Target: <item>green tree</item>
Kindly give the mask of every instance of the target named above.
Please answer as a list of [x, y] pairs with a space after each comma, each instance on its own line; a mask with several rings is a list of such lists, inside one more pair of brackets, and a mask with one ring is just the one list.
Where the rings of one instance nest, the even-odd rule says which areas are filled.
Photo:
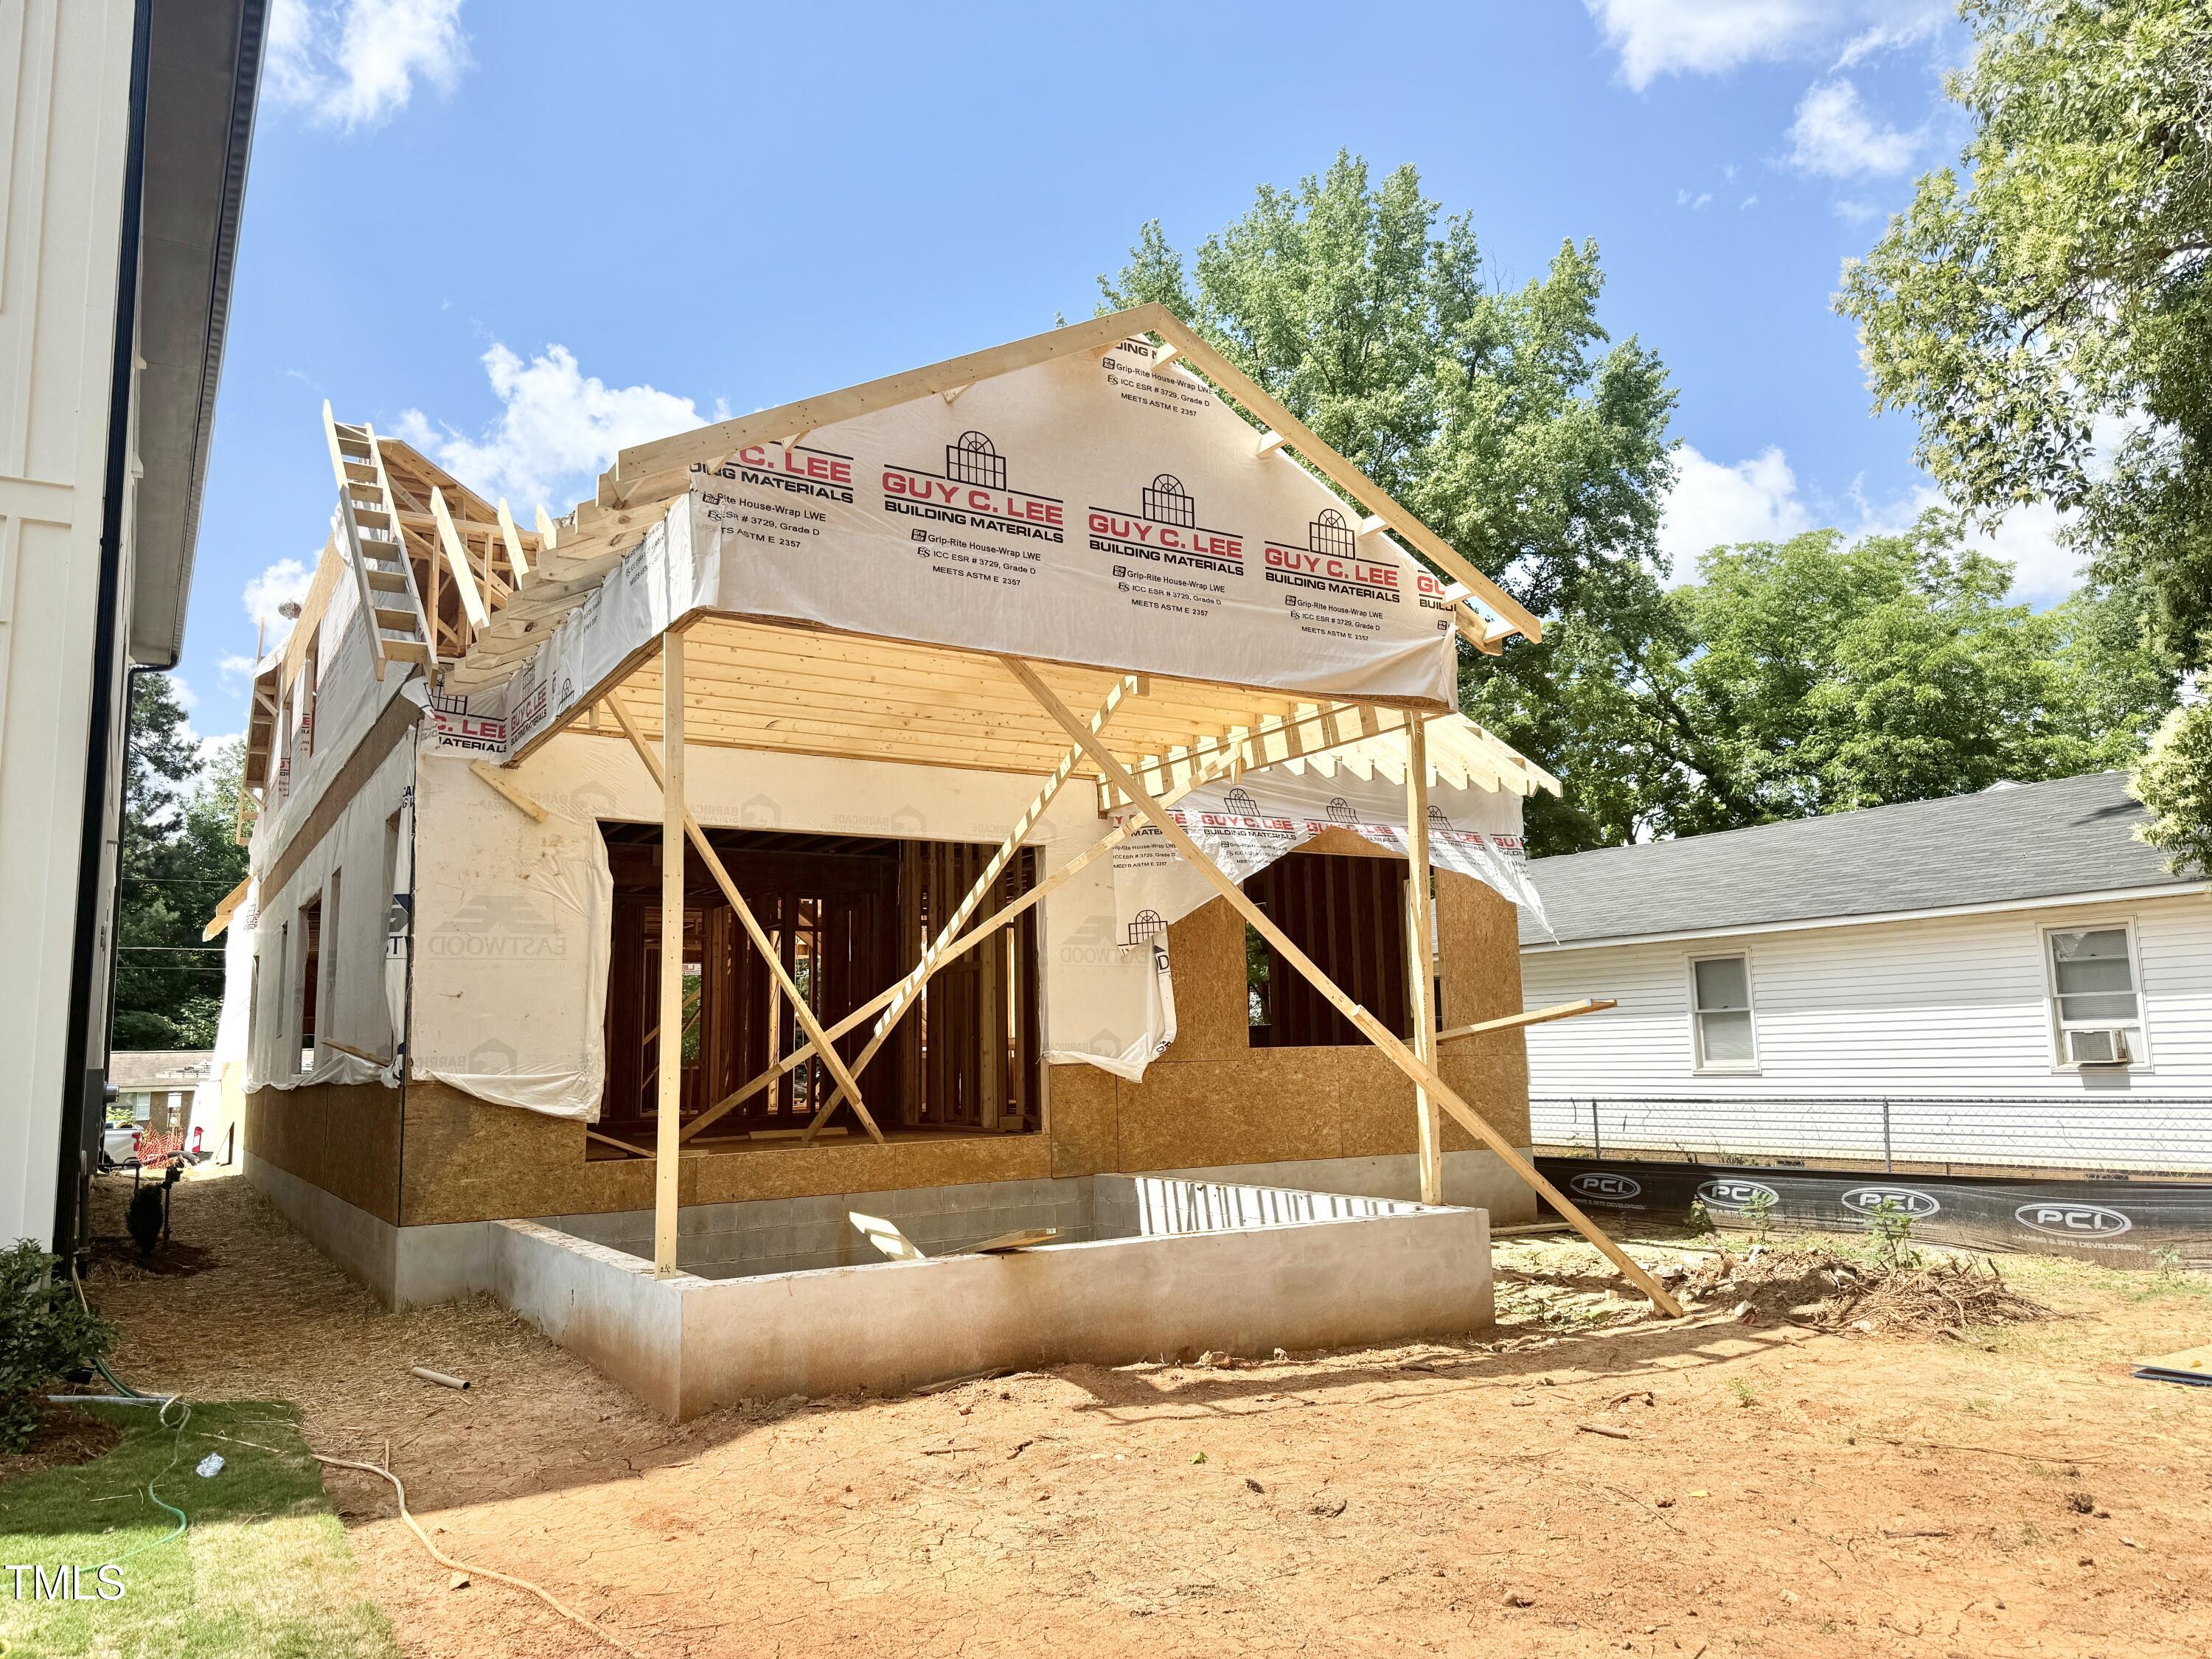
[[1589, 723], [1577, 743], [1609, 753], [1623, 785], [1608, 807], [1650, 835], [1686, 835], [2127, 765], [2174, 698], [2173, 665], [2143, 642], [2142, 597], [2127, 591], [2087, 590], [2042, 615], [2006, 601], [2011, 568], [1961, 544], [1958, 522], [1937, 512], [1903, 535], [1867, 536], [1853, 544], [1834, 530], [1712, 550], [1700, 562], [1699, 580], [1664, 596], [1665, 625], [1653, 629], [1634, 672], [1600, 700], [1586, 697], [1566, 715]]
[[[2015, 503], [2047, 499], [2078, 511], [2069, 533], [2093, 555], [2100, 580], [2150, 595], [2150, 626], [2185, 666], [2212, 664], [2212, 12], [2199, 0], [1966, 0], [1976, 52], [1948, 88], [1975, 123], [1961, 165], [1923, 177], [1911, 206], [1865, 259], [1847, 265], [1838, 308], [1857, 320], [1877, 407], [1913, 410], [1919, 420], [1919, 458], [1960, 506], [1989, 517]], [[2151, 836], [2184, 863], [2211, 871], [2212, 825], [2201, 816], [2211, 794], [2212, 704], [2177, 715], [2137, 787], [2157, 815]], [[2126, 434], [2099, 453], [2099, 429]]]
[[205, 1048], [213, 1044], [222, 994], [222, 955], [200, 939], [201, 930], [216, 904], [246, 873], [246, 850], [235, 843], [234, 829], [243, 746], [233, 741], [204, 763], [173, 685], [164, 674], [134, 676], [118, 875], [116, 984], [112, 1040], [118, 1048]]
[[[1662, 617], [1655, 532], [1673, 468], [1666, 429], [1674, 398], [1658, 358], [1632, 338], [1614, 343], [1596, 319], [1602, 283], [1595, 243], [1563, 245], [1544, 277], [1509, 290], [1493, 285], [1466, 216], [1443, 216], [1407, 166], [1374, 185], [1364, 161], [1341, 153], [1325, 173], [1290, 190], [1262, 185], [1250, 210], [1184, 257], [1149, 222], [1121, 272], [1099, 281], [1107, 307], [1161, 301], [1547, 623], [1547, 640], [1466, 663], [1462, 680], [1503, 737], [1540, 757], [1558, 756], [1566, 742], [1559, 710], [1606, 697]], [[1540, 852], [1621, 840], [1615, 797], [1629, 786], [1594, 766], [1563, 804], [1541, 796], [1531, 804], [1529, 837]]]

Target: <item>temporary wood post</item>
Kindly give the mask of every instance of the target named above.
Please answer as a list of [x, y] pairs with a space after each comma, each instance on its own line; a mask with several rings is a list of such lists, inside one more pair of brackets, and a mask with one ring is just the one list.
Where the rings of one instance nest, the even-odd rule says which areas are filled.
[[678, 1267], [683, 1010], [683, 963], [686, 821], [684, 647], [682, 635], [671, 631], [662, 636], [663, 817], [656, 1139], [654, 1261], [656, 1276], [675, 1275]]
[[1547, 1200], [1577, 1231], [1599, 1249], [1653, 1304], [1669, 1317], [1681, 1317], [1681, 1308], [1662, 1286], [1536, 1170], [1534, 1166], [1375, 1017], [1343, 991], [1197, 845], [1163, 805], [1092, 735], [1024, 660], [1003, 654], [999, 659], [1091, 758], [1103, 774], [1158, 828], [1183, 858], [1272, 945], [1279, 957], [1299, 972], [1413, 1081], [1427, 1088], [1438, 1104], [1494, 1151], [1513, 1172]]
[[[780, 951], [771, 941], [695, 817], [684, 810], [678, 832], [688, 836], [757, 951], [761, 953], [793, 1006], [794, 1016], [832, 1075], [843, 1088], [855, 1112], [872, 1138], [881, 1145], [882, 1133], [866, 1108], [858, 1084], [828, 1037], [807, 1000], [783, 964]], [[667, 792], [662, 768], [619, 697], [610, 697], [605, 700], [654, 784]]]
[[[1407, 893], [1408, 969], [1407, 991], [1413, 1054], [1425, 1066], [1434, 1069], [1437, 1060], [1433, 960], [1434, 922], [1428, 830], [1428, 761], [1425, 720], [1416, 718], [1407, 726], [1406, 796], [1407, 814], [1408, 872]], [[1420, 1201], [1434, 1206], [1443, 1201], [1440, 1109], [1424, 1083], [1415, 1079]]]

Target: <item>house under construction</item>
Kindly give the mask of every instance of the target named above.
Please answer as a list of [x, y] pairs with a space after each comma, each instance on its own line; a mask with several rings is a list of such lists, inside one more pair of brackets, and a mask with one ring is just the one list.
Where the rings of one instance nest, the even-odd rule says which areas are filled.
[[[303, 615], [258, 669], [247, 764], [252, 877], [228, 902], [230, 990], [218, 1063], [242, 1090], [247, 1170], [291, 1219], [396, 1306], [488, 1290], [675, 1415], [746, 1396], [908, 1383], [1005, 1364], [1435, 1335], [1488, 1322], [1487, 1224], [1531, 1218], [1537, 1189], [1581, 1224], [1529, 1165], [1516, 903], [1534, 904], [1518, 857], [1521, 802], [1553, 779], [1455, 711], [1460, 643], [1490, 652], [1540, 624], [1164, 310], [1151, 306], [624, 451], [589, 502], [523, 522], [403, 443], [325, 416], [337, 507]], [[1663, 1307], [1666, 1295], [1600, 1235], [1613, 1260]]]

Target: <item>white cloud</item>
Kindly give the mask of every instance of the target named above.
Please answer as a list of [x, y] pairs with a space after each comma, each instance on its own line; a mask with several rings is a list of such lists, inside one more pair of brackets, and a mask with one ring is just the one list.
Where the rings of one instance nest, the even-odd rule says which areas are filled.
[[274, 0], [270, 20], [264, 77], [273, 101], [306, 110], [315, 123], [349, 130], [376, 125], [408, 105], [417, 77], [443, 94], [450, 92], [470, 62], [459, 15], [463, 0]]
[[1710, 205], [1713, 198], [1711, 192], [1703, 192], [1693, 195], [1687, 188], [1677, 190], [1677, 207], [1686, 207], [1693, 211], [1702, 210]]
[[[706, 424], [692, 400], [642, 385], [611, 388], [597, 378], [582, 375], [573, 353], [556, 343], [526, 362], [506, 345], [495, 343], [481, 358], [501, 409], [500, 416], [474, 440], [450, 427], [435, 428], [420, 410], [408, 409], [399, 418], [398, 434], [479, 491], [563, 508], [562, 485], [572, 496], [624, 447]], [[719, 405], [712, 419], [726, 418], [726, 411]]]
[[1790, 163], [1804, 171], [1838, 178], [1898, 173], [1910, 167], [1919, 147], [1922, 135], [1903, 132], [1875, 120], [1863, 107], [1855, 84], [1840, 77], [1814, 84], [1800, 100], [1790, 137]]
[[1931, 33], [1950, 13], [1947, 0], [1583, 0], [1607, 46], [1617, 54], [1621, 78], [1638, 91], [1665, 74], [1722, 74], [1751, 63], [1825, 58], [1842, 43], [1851, 61]]
[[1780, 447], [1771, 446], [1751, 459], [1729, 465], [1711, 461], [1686, 441], [1676, 452], [1676, 479], [1666, 501], [1658, 537], [1660, 549], [1672, 562], [1674, 581], [1694, 580], [1698, 557], [1712, 547], [1743, 542], [1784, 539], [1813, 527], [1813, 515], [1799, 497], [1796, 478]]
[[[1672, 580], [1678, 584], [1696, 579], [1698, 558], [1715, 546], [1783, 539], [1816, 527], [1835, 526], [1850, 538], [1902, 532], [1928, 510], [1946, 504], [1938, 487], [1925, 480], [1884, 503], [1869, 502], [1854, 486], [1845, 503], [1808, 498], [1781, 448], [1773, 446], [1733, 466], [1714, 462], [1685, 442], [1677, 452], [1677, 478], [1663, 511], [1658, 542], [1673, 565]], [[2061, 600], [2081, 583], [2083, 560], [2059, 540], [2064, 518], [2046, 502], [2010, 511], [1992, 531], [1970, 530], [1966, 543], [2014, 566], [2013, 599], [2041, 606]]]
[[1759, 198], [1755, 193], [1747, 197], [1739, 204], [1739, 211], [1748, 210], [1759, 205]]
[[209, 735], [191, 732], [198, 747], [198, 764], [204, 773], [213, 766], [222, 757], [222, 751], [229, 746], [242, 741], [245, 733], [241, 731], [226, 734]]
[[1831, 203], [1831, 211], [1838, 219], [1855, 225], [1864, 224], [1885, 216], [1884, 210], [1874, 204], [1855, 199], [1838, 199]]
[[228, 690], [236, 690], [239, 683], [252, 677], [258, 665], [252, 657], [242, 654], [227, 654], [219, 659], [217, 665], [219, 681]]
[[1847, 40], [1833, 65], [1838, 70], [1917, 43], [1934, 35], [1950, 15], [1948, 8], [1932, 8], [1916, 14], [1909, 11], [1895, 22], [1877, 24]]
[[200, 700], [198, 695], [182, 675], [173, 670], [167, 672], [172, 694], [179, 707], [188, 714], [198, 707]]
[[277, 560], [246, 584], [241, 598], [247, 618], [263, 626], [264, 651], [288, 635], [293, 623], [278, 613], [280, 605], [303, 602], [313, 577], [312, 564], [290, 557]]

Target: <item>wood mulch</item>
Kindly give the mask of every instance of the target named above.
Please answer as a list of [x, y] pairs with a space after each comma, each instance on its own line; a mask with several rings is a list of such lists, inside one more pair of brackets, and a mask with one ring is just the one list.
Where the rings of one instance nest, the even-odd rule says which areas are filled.
[[121, 1437], [121, 1428], [112, 1421], [77, 1409], [58, 1407], [46, 1411], [29, 1445], [20, 1453], [0, 1453], [0, 1486], [58, 1468], [70, 1467], [92, 1461], [112, 1449]]

